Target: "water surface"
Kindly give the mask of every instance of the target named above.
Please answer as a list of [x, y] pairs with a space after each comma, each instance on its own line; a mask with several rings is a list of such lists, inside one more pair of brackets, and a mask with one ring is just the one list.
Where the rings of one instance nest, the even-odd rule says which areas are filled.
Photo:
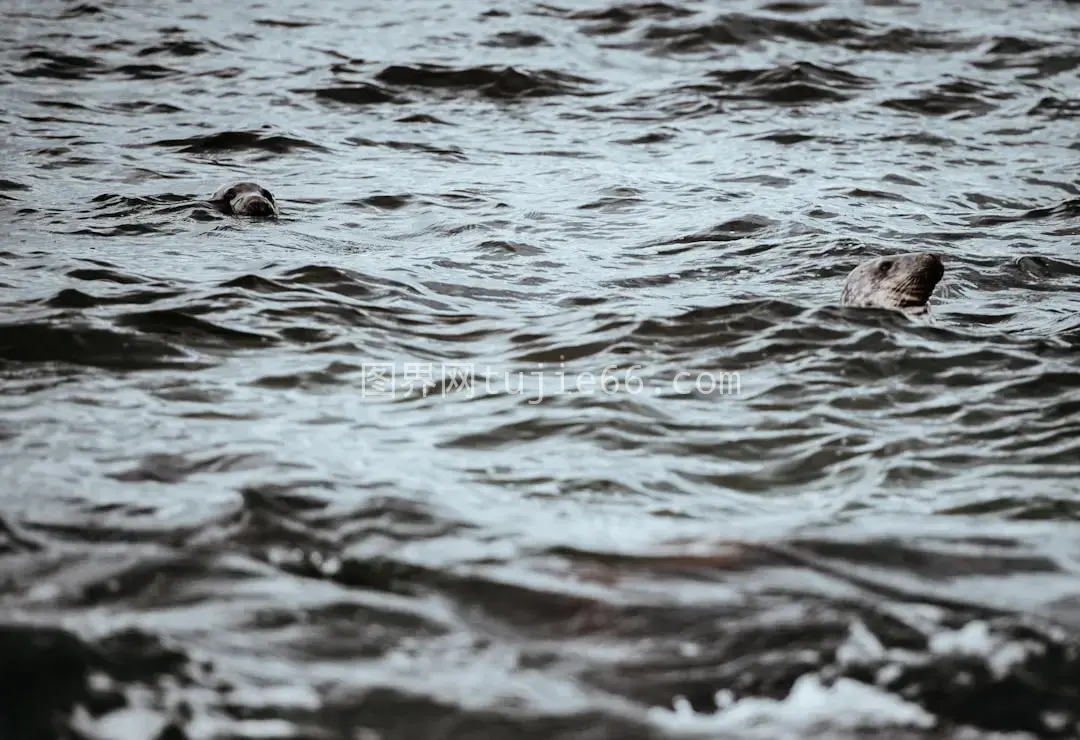
[[[1080, 737], [1080, 537], [1080, 318], [1079, 13], [1072, 2], [600, 2], [148, 3], [43, 1], [6, 3], [0, 32], [2, 148], [0, 274], [0, 579], [0, 674], [13, 688], [0, 730], [25, 738], [53, 723], [108, 738], [213, 738], [1001, 737]], [[947, 264], [928, 325], [888, 313], [837, 307], [845, 274], [875, 255], [933, 249]], [[283, 215], [273, 223], [222, 215], [206, 200], [222, 183], [253, 179], [275, 192]]]

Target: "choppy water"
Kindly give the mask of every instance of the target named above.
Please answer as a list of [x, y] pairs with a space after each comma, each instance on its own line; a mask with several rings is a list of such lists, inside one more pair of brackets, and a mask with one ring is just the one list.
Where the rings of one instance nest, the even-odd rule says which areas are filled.
[[[159, 3], [12, 1], [2, 4], [0, 322], [0, 583], [0, 735], [10, 737], [194, 738], [1003, 737], [1080, 737], [1080, 300], [1080, 5], [1063, 2], [599, 2]], [[938, 250], [947, 265], [930, 324], [836, 305], [846, 272], [873, 255]], [[283, 211], [277, 223], [227, 217], [206, 201], [222, 183], [253, 179], [275, 192]]]

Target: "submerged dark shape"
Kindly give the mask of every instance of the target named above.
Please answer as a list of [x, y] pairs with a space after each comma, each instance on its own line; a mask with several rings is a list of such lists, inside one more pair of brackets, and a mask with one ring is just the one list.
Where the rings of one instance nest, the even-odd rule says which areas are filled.
[[274, 196], [271, 192], [257, 183], [249, 182], [242, 182], [221, 187], [211, 199], [226, 213], [232, 215], [269, 218], [275, 218], [279, 215]]
[[928, 301], [934, 289], [944, 275], [944, 266], [939, 255], [926, 252], [915, 252], [881, 257], [859, 265], [848, 275], [841, 297], [841, 306], [900, 310], [906, 313], [916, 315], [929, 312]]

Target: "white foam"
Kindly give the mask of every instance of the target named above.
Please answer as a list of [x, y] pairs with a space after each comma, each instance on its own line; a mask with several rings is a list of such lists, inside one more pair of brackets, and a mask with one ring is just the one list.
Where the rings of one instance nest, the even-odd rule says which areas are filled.
[[944, 631], [934, 635], [929, 642], [930, 652], [937, 654], [949, 654], [983, 658], [996, 679], [1001, 680], [1012, 672], [1016, 666], [1023, 664], [1033, 652], [1043, 652], [1043, 646], [1034, 643], [1013, 640], [993, 635], [987, 623], [983, 621], [972, 621], [956, 631]]
[[800, 740], [824, 730], [859, 730], [897, 727], [932, 728], [936, 722], [935, 718], [920, 707], [874, 687], [843, 677], [826, 687], [817, 675], [809, 674], [797, 679], [786, 699], [746, 698], [733, 702], [711, 714], [696, 714], [684, 699], [677, 700], [672, 710], [656, 708], [649, 711], [650, 720], [665, 730], [681, 735], [703, 734], [715, 737], [717, 732], [736, 733], [753, 736], [763, 733], [776, 740]]

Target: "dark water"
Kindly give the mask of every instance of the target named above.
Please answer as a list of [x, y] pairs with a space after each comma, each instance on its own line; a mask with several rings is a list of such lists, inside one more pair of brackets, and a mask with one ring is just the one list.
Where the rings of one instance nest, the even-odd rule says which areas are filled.
[[[0, 737], [8, 738], [533, 738], [1080, 737], [1080, 120], [1080, 5], [1063, 2], [600, 2], [160, 3], [7, 0], [1, 7], [0, 434]], [[889, 313], [836, 307], [845, 274], [866, 258], [909, 250], [937, 250], [947, 264], [929, 325]], [[277, 223], [225, 216], [206, 201], [222, 183], [253, 179], [275, 192], [283, 211]]]

